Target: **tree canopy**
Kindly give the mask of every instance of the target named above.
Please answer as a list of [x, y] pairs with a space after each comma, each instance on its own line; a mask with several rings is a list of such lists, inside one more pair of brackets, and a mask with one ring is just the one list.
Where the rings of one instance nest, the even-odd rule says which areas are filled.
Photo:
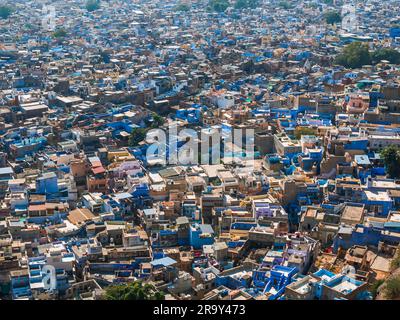
[[110, 62], [111, 57], [110, 54], [104, 51], [102, 51], [101, 50], [100, 55], [104, 63], [106, 63], [106, 64]]
[[147, 133], [149, 130], [161, 127], [165, 122], [165, 118], [153, 112], [150, 117], [144, 120], [145, 128], [134, 128], [131, 133], [129, 139], [129, 145], [132, 146], [136, 146], [146, 138]]
[[392, 271], [395, 271], [396, 269], [400, 268], [400, 253], [399, 249], [397, 249], [395, 254], [391, 262], [390, 266]]
[[129, 145], [132, 146], [136, 146], [142, 141], [146, 138], [146, 133], [147, 133], [146, 129], [142, 128], [135, 128], [131, 133], [129, 139]]
[[125, 284], [116, 285], [112, 285], [106, 288], [105, 297], [106, 300], [164, 300], [164, 295], [162, 292], [158, 292], [152, 285], [148, 284], [144, 284], [140, 281], [136, 281], [131, 283]]
[[188, 4], [184, 3], [180, 3], [176, 5], [174, 9], [176, 10], [174, 11], [179, 11], [186, 12], [190, 10], [190, 6]]
[[399, 178], [400, 176], [400, 150], [399, 146], [391, 145], [385, 148], [384, 148], [380, 154], [384, 162], [386, 169], [387, 173], [390, 177], [391, 178]]
[[337, 23], [340, 23], [342, 19], [340, 13], [337, 11], [327, 11], [324, 16], [327, 23], [333, 25]]
[[398, 299], [400, 296], [400, 276], [396, 276], [389, 279], [386, 283], [385, 294], [386, 298], [391, 299]]
[[96, 11], [96, 10], [100, 9], [100, 0], [88, 0], [86, 3], [86, 9], [90, 12]]
[[370, 291], [374, 299], [375, 299], [378, 293], [378, 290], [380, 286], [385, 282], [383, 281], [385, 280], [381, 279], [376, 281], [370, 286], [369, 292]]
[[66, 30], [62, 28], [61, 28], [57, 30], [53, 33], [53, 37], [56, 38], [62, 38], [66, 36], [67, 34]]
[[358, 42], [353, 42], [344, 47], [343, 51], [335, 57], [335, 63], [343, 66], [347, 68], [358, 68], [364, 66], [362, 65], [377, 64], [382, 60], [386, 60], [393, 64], [400, 64], [400, 52], [395, 49], [389, 48], [381, 48], [374, 51], [370, 53], [367, 44], [356, 41]]
[[284, 9], [292, 9], [294, 8], [293, 4], [288, 2], [289, 1], [280, 1], [278, 4], [278, 6]]
[[208, 6], [209, 6], [211, 10], [218, 12], [223, 12], [229, 7], [229, 3], [228, 0], [209, 0], [209, 2]]
[[257, 6], [259, 5], [259, 0], [236, 0], [235, 5], [234, 4], [235, 9], [240, 9], [249, 8], [253, 9], [258, 7]]
[[13, 10], [10, 6], [5, 5], [1, 5], [0, 8], [0, 18], [5, 19], [6, 19], [12, 14]]
[[163, 125], [165, 121], [165, 120], [162, 116], [155, 114], [153, 116], [153, 127], [156, 128], [157, 128]]
[[363, 43], [359, 42], [352, 42], [346, 46], [340, 54], [336, 57], [335, 62], [348, 68], [358, 68], [364, 66], [362, 65], [367, 65], [371, 64], [371, 57], [367, 45]]
[[390, 48], [382, 48], [374, 51], [371, 56], [372, 60], [374, 63], [378, 63], [382, 60], [388, 60], [390, 63], [395, 64], [400, 64], [400, 52], [394, 49]]
[[147, 129], [159, 128], [160, 127], [165, 123], [165, 118], [153, 112], [151, 115], [151, 117], [145, 120], [144, 121], [144, 122], [147, 127]]

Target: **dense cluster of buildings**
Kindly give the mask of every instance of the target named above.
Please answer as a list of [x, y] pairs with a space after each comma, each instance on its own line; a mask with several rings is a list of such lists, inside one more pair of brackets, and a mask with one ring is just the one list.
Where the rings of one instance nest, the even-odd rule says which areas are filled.
[[[169, 300], [373, 299], [369, 288], [375, 281], [387, 279], [400, 241], [400, 180], [390, 179], [379, 152], [388, 145], [400, 145], [400, 66], [385, 61], [353, 70], [334, 65], [334, 58], [349, 42], [360, 41], [368, 44], [371, 49], [383, 47], [400, 48], [400, 27], [393, 26], [400, 13], [397, 1], [366, 1], [357, 3], [352, 23], [330, 26], [323, 22], [323, 13], [333, 8], [340, 10], [339, 1], [295, 1], [294, 8], [285, 9], [276, 1], [262, 1], [257, 9], [237, 10], [230, 6], [224, 14], [206, 10], [208, 0], [187, 1], [191, 11], [183, 12], [176, 9], [178, 1], [102, 1], [100, 9], [89, 13], [83, 1], [44, 1], [13, 1], [15, 12], [0, 23], [0, 299], [102, 299], [108, 286], [136, 281], [150, 283]], [[254, 160], [249, 171], [245, 161], [221, 161], [217, 164], [163, 165], [146, 158], [149, 142], [131, 143], [135, 133], [150, 127], [226, 131], [254, 129]], [[49, 281], [48, 270], [54, 270], [54, 277]]]

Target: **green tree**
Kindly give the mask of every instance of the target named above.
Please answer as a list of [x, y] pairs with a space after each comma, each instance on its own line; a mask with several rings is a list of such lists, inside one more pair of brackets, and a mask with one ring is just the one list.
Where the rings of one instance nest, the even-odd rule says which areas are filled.
[[108, 64], [109, 63], [111, 58], [110, 54], [104, 51], [102, 51], [101, 50], [100, 55], [104, 63]]
[[57, 30], [53, 33], [53, 37], [56, 38], [62, 38], [67, 36], [67, 33], [65, 29], [61, 28]]
[[154, 116], [153, 114], [153, 121], [154, 119], [153, 124], [154, 128], [156, 128], [160, 127], [164, 124], [165, 120], [165, 118], [159, 115], [155, 114]]
[[389, 299], [395, 299], [400, 297], [400, 276], [396, 276], [398, 277], [389, 278], [391, 279], [387, 280], [385, 290], [385, 297]]
[[150, 128], [158, 128], [162, 126], [165, 122], [165, 118], [155, 113], [152, 113], [152, 117], [149, 119], [147, 119], [144, 121], [146, 126]]
[[129, 145], [132, 146], [136, 146], [146, 138], [146, 129], [142, 128], [135, 128], [131, 133], [131, 134], [129, 138]]
[[400, 245], [397, 249], [395, 254], [391, 262], [391, 263], [390, 267], [392, 271], [396, 270], [396, 269], [400, 268]]
[[258, 4], [259, 6], [259, 1], [257, 0], [236, 0], [235, 5], [234, 4], [235, 9], [239, 9], [250, 8], [252, 9], [257, 8]]
[[106, 300], [164, 300], [164, 295], [162, 292], [158, 292], [152, 285], [148, 284], [144, 284], [140, 281], [136, 281], [131, 283], [118, 285], [112, 285], [106, 288], [105, 297]]
[[293, 4], [286, 1], [280, 1], [278, 4], [278, 6], [284, 9], [289, 10], [287, 9], [292, 9], [294, 8]]
[[329, 11], [325, 13], [324, 18], [325, 16], [325, 21], [329, 24], [333, 25], [337, 23], [340, 23], [342, 19], [340, 13], [337, 11]]
[[0, 18], [2, 19], [6, 19], [12, 14], [13, 10], [10, 6], [5, 5], [1, 5], [0, 8]]
[[174, 11], [178, 11], [187, 12], [190, 10], [190, 6], [188, 4], [184, 3], [180, 3], [176, 5], [174, 9], [176, 10]]
[[336, 56], [335, 63], [345, 66], [347, 68], [358, 68], [364, 65], [371, 64], [371, 57], [367, 45], [361, 42], [352, 42], [346, 46], [340, 54]]
[[320, 6], [316, 3], [310, 3], [306, 5], [307, 8], [318, 9], [319, 7]]
[[382, 60], [388, 60], [390, 63], [395, 64], [400, 64], [400, 52], [394, 49], [390, 48], [380, 48], [382, 49], [378, 49], [372, 53], [371, 57], [373, 63], [378, 63]]
[[369, 291], [370, 291], [374, 299], [377, 295], [379, 287], [384, 283], [384, 280], [382, 279], [380, 280], [378, 280], [373, 283], [370, 287]]
[[86, 9], [90, 12], [96, 11], [96, 10], [100, 9], [100, 0], [88, 0], [86, 3]]
[[209, 0], [209, 2], [208, 6], [214, 11], [219, 12], [223, 12], [229, 7], [229, 3], [228, 0]]
[[399, 147], [394, 145], [391, 145], [385, 148], [384, 148], [380, 154], [384, 162], [388, 175], [392, 178], [399, 178], [400, 176], [400, 151]]

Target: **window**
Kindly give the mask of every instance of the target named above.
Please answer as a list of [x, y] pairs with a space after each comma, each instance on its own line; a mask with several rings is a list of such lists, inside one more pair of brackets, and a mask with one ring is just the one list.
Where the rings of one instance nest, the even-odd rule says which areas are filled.
[[380, 213], [382, 212], [383, 206], [379, 205], [371, 205], [370, 208], [371, 211], [375, 213]]

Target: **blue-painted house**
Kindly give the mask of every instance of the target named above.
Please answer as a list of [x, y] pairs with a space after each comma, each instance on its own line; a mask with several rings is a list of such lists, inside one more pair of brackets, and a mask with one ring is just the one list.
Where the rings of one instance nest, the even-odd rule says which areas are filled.
[[214, 231], [211, 226], [212, 225], [206, 224], [194, 224], [190, 226], [189, 235], [189, 240], [191, 247], [192, 245], [194, 249], [201, 249], [203, 245], [212, 245], [214, 242]]

